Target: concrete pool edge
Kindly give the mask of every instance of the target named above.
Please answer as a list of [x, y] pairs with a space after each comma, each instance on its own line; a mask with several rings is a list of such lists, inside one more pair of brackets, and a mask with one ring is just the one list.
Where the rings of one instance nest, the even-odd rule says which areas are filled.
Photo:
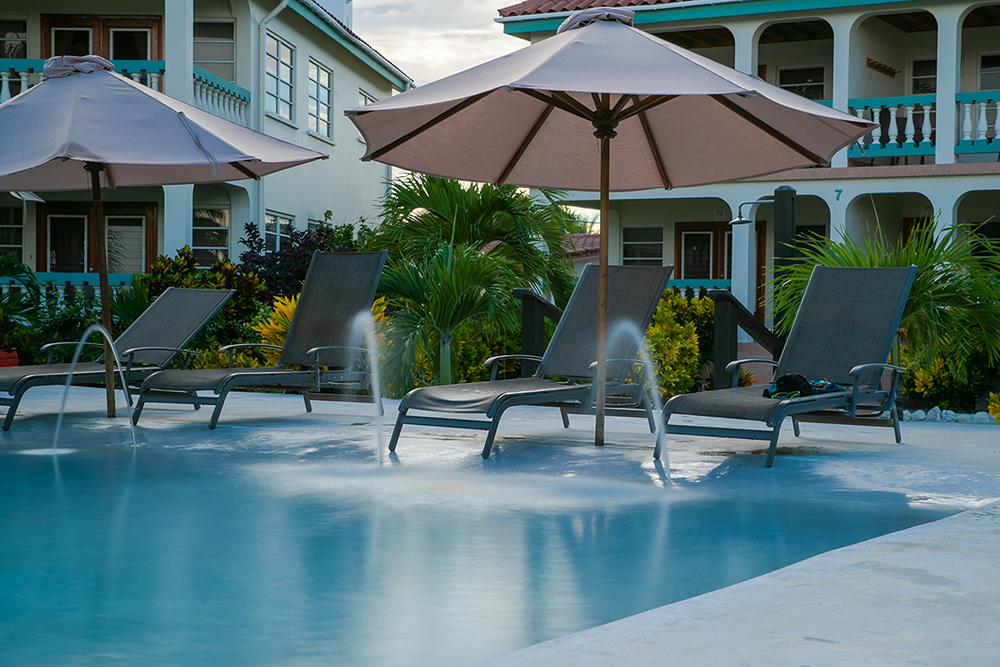
[[952, 516], [828, 552], [736, 585], [533, 646], [481, 663], [490, 667], [618, 665], [647, 664], [772, 666], [905, 664], [933, 666], [994, 664], [998, 656], [997, 630], [1000, 613], [1000, 574], [994, 564], [1000, 551], [1000, 501]]

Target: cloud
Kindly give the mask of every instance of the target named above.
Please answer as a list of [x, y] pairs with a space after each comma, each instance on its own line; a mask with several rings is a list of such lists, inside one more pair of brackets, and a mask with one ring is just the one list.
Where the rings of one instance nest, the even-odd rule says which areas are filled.
[[503, 33], [502, 26], [493, 20], [498, 16], [497, 8], [506, 4], [501, 0], [354, 0], [353, 28], [360, 36], [415, 80], [418, 86], [525, 47], [527, 42]]

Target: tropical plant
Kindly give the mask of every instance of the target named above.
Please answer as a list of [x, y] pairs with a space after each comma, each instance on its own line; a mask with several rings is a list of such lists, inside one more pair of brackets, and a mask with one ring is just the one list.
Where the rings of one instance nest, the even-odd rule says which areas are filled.
[[502, 261], [517, 279], [515, 286], [533, 288], [551, 293], [556, 304], [564, 308], [575, 283], [572, 264], [564, 249], [565, 229], [572, 219], [559, 204], [557, 192], [542, 191], [548, 202], [540, 202], [514, 186], [481, 184], [464, 185], [456, 181], [417, 174], [412, 174], [392, 182], [387, 193], [380, 202], [380, 225], [373, 230], [366, 243], [368, 249], [388, 249], [391, 261], [425, 262], [438, 255], [441, 244], [472, 248]]
[[119, 287], [112, 292], [110, 302], [114, 325], [117, 333], [124, 331], [148, 308], [151, 303], [148, 287], [138, 274], [132, 277], [132, 284], [130, 288]]
[[[283, 346], [285, 340], [296, 309], [299, 295], [288, 297], [277, 296], [274, 300], [273, 309], [269, 317], [254, 325], [253, 330], [260, 336], [261, 342], [279, 347]], [[273, 365], [277, 363], [280, 351], [264, 349], [260, 351], [267, 362]]]
[[657, 382], [663, 401], [676, 394], [687, 393], [700, 389], [699, 375], [712, 356], [714, 349], [714, 303], [708, 298], [689, 299], [668, 289], [661, 299], [645, 335], [645, 344], [657, 368]]
[[452, 382], [452, 344], [457, 327], [473, 318], [485, 317], [509, 330], [516, 326], [514, 302], [509, 289], [514, 279], [506, 264], [497, 262], [474, 247], [459, 244], [453, 248], [441, 243], [434, 255], [417, 262], [398, 260], [389, 262], [382, 274], [380, 290], [387, 298], [388, 305], [395, 309], [388, 331], [389, 346], [385, 374], [399, 385], [408, 384], [419, 350], [432, 359], [434, 346], [438, 348], [437, 361], [439, 382], [446, 385]]
[[989, 395], [988, 410], [989, 414], [993, 416], [999, 424], [1000, 422], [1000, 393], [991, 392]]
[[33, 271], [10, 253], [0, 253], [0, 278], [17, 282], [20, 286], [16, 289], [8, 288], [7, 292], [0, 292], [0, 348], [9, 350], [15, 345], [14, 341], [22, 331], [36, 323], [38, 314], [37, 307], [41, 292]]
[[[789, 330], [814, 266], [867, 267], [917, 267], [917, 272], [900, 321], [901, 339], [911, 363], [928, 369], [938, 357], [952, 376], [961, 383], [967, 378], [967, 361], [976, 349], [982, 349], [989, 364], [995, 367], [1000, 363], [1000, 244], [981, 237], [971, 237], [964, 228], [950, 227], [935, 235], [932, 223], [917, 227], [906, 243], [900, 240], [893, 244], [885, 239], [880, 228], [862, 244], [847, 236], [841, 242], [818, 237], [798, 248], [803, 256], [786, 267], [777, 269], [768, 294], [773, 300], [779, 330], [785, 333]], [[893, 357], [899, 360], [899, 351], [895, 348]]]
[[[326, 252], [353, 252], [358, 248], [353, 225], [348, 224], [337, 226], [323, 225], [317, 228], [303, 231], [291, 230], [287, 242], [278, 249], [269, 252], [256, 224], [247, 222], [244, 230], [245, 236], [239, 240], [249, 249], [240, 255], [239, 269], [246, 274], [256, 274], [263, 283], [265, 289], [260, 294], [263, 303], [269, 303], [276, 296], [289, 297], [300, 293], [313, 254], [317, 249]], [[331, 217], [333, 212], [326, 211]]]

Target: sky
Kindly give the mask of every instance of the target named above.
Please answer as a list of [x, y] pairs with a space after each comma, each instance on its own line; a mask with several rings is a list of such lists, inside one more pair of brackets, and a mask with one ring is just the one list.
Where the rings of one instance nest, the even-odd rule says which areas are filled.
[[415, 81], [419, 86], [527, 46], [528, 42], [502, 33], [502, 25], [495, 22], [498, 8], [514, 4], [518, 0], [353, 0], [353, 30]]

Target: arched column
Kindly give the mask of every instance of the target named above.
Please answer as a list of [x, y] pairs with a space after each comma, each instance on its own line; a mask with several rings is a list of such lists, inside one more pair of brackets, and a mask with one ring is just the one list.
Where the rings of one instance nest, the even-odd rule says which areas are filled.
[[937, 22], [936, 135], [935, 164], [952, 164], [956, 162], [955, 151], [957, 124], [957, 108], [955, 96], [960, 89], [961, 41], [962, 22], [968, 10], [964, 5], [930, 8]]

